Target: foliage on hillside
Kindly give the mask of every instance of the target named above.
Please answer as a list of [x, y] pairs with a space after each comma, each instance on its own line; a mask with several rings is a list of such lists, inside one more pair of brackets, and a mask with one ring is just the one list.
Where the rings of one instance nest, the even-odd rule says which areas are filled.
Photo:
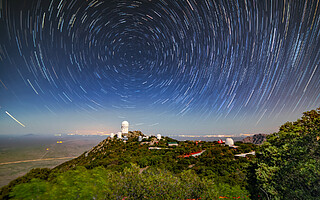
[[48, 168], [37, 168], [30, 170], [27, 174], [12, 181], [7, 185], [1, 188], [0, 193], [0, 199], [7, 199], [9, 198], [9, 194], [15, 186], [21, 184], [30, 182], [32, 179], [36, 179], [47, 180], [50, 174], [51, 174], [51, 170]]
[[[246, 168], [250, 162], [250, 160], [243, 158], [235, 159], [234, 154], [242, 152], [249, 152], [255, 149], [255, 145], [239, 143], [239, 147], [237, 151], [228, 147], [219, 145], [214, 142], [199, 142], [198, 144], [192, 141], [179, 142], [179, 146], [169, 148], [167, 145], [167, 141], [171, 139], [167, 137], [152, 145], [164, 149], [150, 150], [149, 145], [145, 144], [143, 145], [134, 138], [131, 139], [126, 143], [116, 139], [107, 139], [103, 141], [95, 147], [89, 152], [85, 153], [79, 157], [63, 164], [55, 168], [53, 171], [58, 172], [63, 172], [78, 166], [83, 166], [90, 169], [100, 166], [103, 166], [108, 169], [116, 171], [121, 171], [132, 163], [136, 164], [142, 168], [144, 167], [151, 166], [168, 170], [176, 174], [180, 173], [184, 170], [191, 168], [201, 177], [206, 176], [213, 177], [229, 184], [245, 186], [246, 185], [245, 180]], [[202, 150], [207, 150], [198, 158], [191, 157], [187, 158], [182, 158], [181, 155], [185, 155], [193, 152], [197, 152]]]
[[[217, 183], [216, 187], [222, 187], [235, 188], [243, 188], [247, 186], [247, 177], [246, 179], [247, 168], [250, 164], [253, 157], [249, 159], [245, 158], [235, 158], [234, 154], [253, 151], [257, 147], [252, 144], [244, 144], [240, 142], [235, 144], [239, 146], [237, 150], [221, 145], [216, 142], [206, 142], [202, 141], [197, 143], [193, 141], [177, 141], [170, 138], [166, 137], [151, 146], [163, 149], [149, 149], [149, 145], [144, 142], [155, 142], [155, 136], [138, 143], [137, 137], [132, 137], [125, 143], [117, 139], [107, 139], [101, 142], [89, 151], [84, 153], [77, 158], [62, 164], [40, 178], [45, 181], [55, 180], [60, 175], [73, 170], [80, 166], [90, 170], [99, 167], [103, 167], [110, 172], [122, 172], [133, 164], [142, 168], [149, 167], [149, 170], [160, 170], [165, 171], [175, 176], [179, 176], [187, 170], [192, 170], [201, 180], [205, 178], [213, 180]], [[2, 198], [7, 198], [9, 193], [16, 184], [28, 182], [33, 178], [38, 178], [28, 174], [24, 177], [29, 181], [13, 182], [8, 185], [6, 189], [1, 191]], [[190, 153], [202, 151], [206, 150], [202, 155], [196, 158], [192, 157], [185, 158], [182, 156]], [[168, 147], [168, 142], [175, 141], [179, 143], [179, 147]]]
[[264, 193], [267, 198], [276, 199], [320, 199], [320, 133], [320, 109], [309, 111], [304, 113], [302, 118], [297, 120], [296, 122], [288, 122], [281, 126], [279, 132], [269, 135], [266, 142], [261, 146], [260, 153], [257, 163], [256, 175], [260, 190]]
[[219, 199], [221, 194], [233, 197], [240, 197], [243, 199], [248, 199], [248, 193], [237, 186], [231, 187], [230, 185], [221, 183], [217, 185], [213, 180], [205, 178], [200, 178], [191, 170], [187, 170], [178, 175], [176, 175], [166, 170], [154, 169], [145, 170], [143, 173], [139, 173], [139, 166], [133, 165], [120, 172], [111, 171], [102, 167], [98, 167], [88, 171], [85, 167], [78, 167], [75, 169], [61, 174], [50, 181], [46, 181], [35, 179], [28, 183], [18, 185], [10, 195], [15, 199], [201, 199]]

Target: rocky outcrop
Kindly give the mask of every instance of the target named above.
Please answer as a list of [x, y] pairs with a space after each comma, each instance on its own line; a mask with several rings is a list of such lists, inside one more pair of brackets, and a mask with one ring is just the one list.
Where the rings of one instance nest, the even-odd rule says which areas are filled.
[[144, 135], [141, 131], [129, 131], [128, 136], [129, 137], [133, 137], [133, 138], [141, 136], [145, 136]]
[[255, 134], [255, 135], [244, 138], [243, 141], [245, 143], [251, 143], [259, 145], [263, 144], [263, 142], [267, 140], [266, 139], [267, 134]]

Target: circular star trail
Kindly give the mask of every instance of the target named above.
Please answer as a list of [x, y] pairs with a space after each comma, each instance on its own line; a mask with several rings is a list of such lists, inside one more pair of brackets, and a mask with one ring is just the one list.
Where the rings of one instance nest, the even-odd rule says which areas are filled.
[[21, 110], [27, 106], [56, 113], [64, 109], [72, 109], [78, 112], [93, 112], [108, 111], [125, 113], [129, 110], [140, 112], [150, 112], [155, 109], [159, 114], [170, 113], [176, 116], [200, 116], [200, 120], [241, 120], [244, 125], [248, 119], [253, 119], [253, 125], [275, 119], [284, 113], [289, 116], [319, 106], [320, 88], [320, 20], [319, 1], [255, 1], [243, 0], [239, 1], [187, 0], [183, 1], [155, 0], [116, 0], [103, 1], [99, 0], [34, 0], [30, 1], [12, 0], [2, 0], [0, 10], [0, 26], [1, 30], [0, 59], [1, 72], [0, 76], [1, 108], [8, 108], [19, 105]]

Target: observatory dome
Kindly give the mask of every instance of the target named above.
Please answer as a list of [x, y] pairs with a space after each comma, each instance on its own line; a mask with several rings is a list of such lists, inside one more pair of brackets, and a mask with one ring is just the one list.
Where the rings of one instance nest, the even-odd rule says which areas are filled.
[[123, 121], [122, 124], [122, 126], [129, 126], [129, 122], [127, 121]]
[[229, 146], [233, 146], [234, 144], [234, 142], [232, 138], [227, 138], [225, 144]]

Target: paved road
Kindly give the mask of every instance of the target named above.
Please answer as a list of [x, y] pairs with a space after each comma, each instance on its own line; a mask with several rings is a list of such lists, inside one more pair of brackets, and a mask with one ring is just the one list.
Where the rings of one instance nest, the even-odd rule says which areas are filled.
[[33, 162], [42, 161], [57, 160], [64, 159], [68, 159], [77, 158], [75, 157], [61, 157], [59, 158], [48, 158], [38, 159], [30, 160], [16, 161], [8, 162], [0, 163], [0, 165], [14, 164], [18, 163]]

